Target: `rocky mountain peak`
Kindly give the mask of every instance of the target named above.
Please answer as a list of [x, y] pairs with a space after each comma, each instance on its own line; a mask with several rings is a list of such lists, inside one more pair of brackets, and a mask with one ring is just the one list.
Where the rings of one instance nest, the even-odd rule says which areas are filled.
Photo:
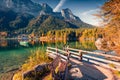
[[49, 15], [53, 13], [53, 9], [46, 3], [42, 3], [41, 6], [42, 8], [40, 12], [40, 15], [48, 15], [49, 13]]
[[67, 9], [62, 9], [61, 12], [62, 16], [66, 19], [64, 20], [71, 20], [80, 21], [79, 17], [75, 16], [69, 8], [65, 8]]
[[0, 7], [6, 9], [7, 8], [19, 13], [27, 13], [31, 14], [35, 16], [38, 15], [39, 11], [41, 10], [41, 6], [39, 4], [35, 3], [30, 0], [0, 0]]
[[42, 10], [42, 11], [49, 12], [47, 13], [53, 12], [53, 10], [47, 3], [43, 3], [41, 4]]
[[61, 12], [62, 13], [70, 14], [73, 15], [72, 11], [68, 8], [64, 9], [62, 9]]

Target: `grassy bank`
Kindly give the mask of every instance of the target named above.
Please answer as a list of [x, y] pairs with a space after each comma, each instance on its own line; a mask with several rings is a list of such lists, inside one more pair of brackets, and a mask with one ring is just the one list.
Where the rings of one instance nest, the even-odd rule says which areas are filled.
[[[46, 55], [44, 50], [36, 49], [38, 50], [32, 51], [32, 54], [29, 58], [25, 63], [26, 64], [23, 64], [20, 70], [21, 71], [19, 71], [14, 75], [13, 80], [22, 80], [22, 74], [27, 71], [34, 69], [32, 68], [39, 64], [47, 63], [51, 62], [51, 58], [50, 60], [47, 55]], [[30, 80], [29, 78], [28, 80]]]

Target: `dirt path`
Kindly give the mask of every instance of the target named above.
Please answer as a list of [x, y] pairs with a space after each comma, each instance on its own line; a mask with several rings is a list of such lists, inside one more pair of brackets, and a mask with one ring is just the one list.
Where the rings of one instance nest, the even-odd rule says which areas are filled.
[[75, 59], [71, 58], [70, 60], [72, 65], [69, 70], [69, 72], [70, 78], [68, 79], [75, 80], [116, 80], [114, 77], [114, 76], [111, 71], [110, 69], [109, 71], [109, 69], [98, 66], [92, 64], [92, 65], [88, 63], [81, 62]]

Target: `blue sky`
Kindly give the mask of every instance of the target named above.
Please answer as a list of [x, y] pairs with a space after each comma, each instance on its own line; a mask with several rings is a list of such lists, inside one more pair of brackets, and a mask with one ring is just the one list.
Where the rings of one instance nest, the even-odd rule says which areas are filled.
[[98, 12], [96, 11], [99, 11], [100, 6], [102, 6], [106, 0], [34, 0], [35, 2], [40, 3], [48, 3], [54, 10], [55, 11], [59, 12], [61, 9], [68, 8], [72, 10], [73, 14], [75, 14], [75, 15], [80, 17], [81, 20], [85, 22], [93, 25], [97, 25], [98, 26], [100, 22], [101, 21], [94, 16], [92, 15]]

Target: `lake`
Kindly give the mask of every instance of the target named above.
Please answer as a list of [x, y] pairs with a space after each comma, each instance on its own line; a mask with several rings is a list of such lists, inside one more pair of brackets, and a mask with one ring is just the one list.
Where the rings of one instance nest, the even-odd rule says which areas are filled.
[[63, 46], [68, 45], [73, 48], [77, 48], [87, 50], [96, 50], [96, 48], [94, 44], [94, 42], [85, 41], [83, 42], [75, 41], [77, 42], [54, 42], [56, 43], [52, 42], [43, 42], [35, 40], [30, 40], [28, 43], [22, 42], [19, 40], [0, 40], [0, 74], [3, 73], [7, 72], [13, 69], [20, 67], [29, 57], [32, 53], [30, 53], [34, 50], [39, 48], [40, 49], [45, 51], [47, 46], [52, 47], [50, 46], [55, 47], [62, 48]]

